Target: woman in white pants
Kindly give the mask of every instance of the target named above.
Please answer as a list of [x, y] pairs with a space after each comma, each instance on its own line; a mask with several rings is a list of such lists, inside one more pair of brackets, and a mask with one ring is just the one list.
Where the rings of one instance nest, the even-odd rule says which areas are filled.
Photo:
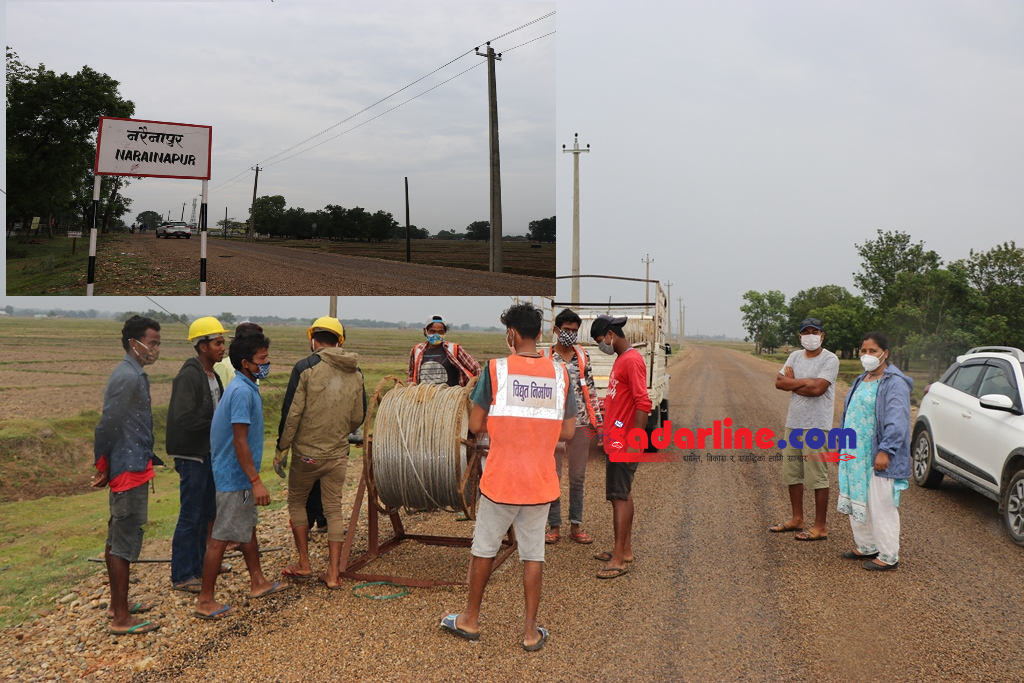
[[839, 512], [849, 515], [856, 549], [841, 554], [844, 559], [868, 560], [861, 565], [867, 570], [882, 571], [898, 569], [900, 524], [898, 511], [900, 492], [907, 488], [911, 469], [910, 444], [910, 396], [913, 380], [889, 363], [889, 342], [884, 334], [873, 332], [864, 336], [860, 352], [865, 372], [856, 379], [847, 394], [844, 407], [843, 428], [856, 431], [856, 446], [842, 450], [842, 454], [855, 456], [839, 462]]

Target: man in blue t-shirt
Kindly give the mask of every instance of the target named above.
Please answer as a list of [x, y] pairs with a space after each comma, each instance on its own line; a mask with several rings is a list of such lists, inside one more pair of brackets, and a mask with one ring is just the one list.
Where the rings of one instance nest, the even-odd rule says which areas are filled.
[[232, 606], [215, 602], [214, 591], [219, 568], [228, 542], [238, 542], [250, 575], [251, 585], [250, 597], [259, 598], [288, 589], [289, 585], [268, 581], [262, 573], [255, 529], [258, 519], [256, 507], [270, 504], [270, 494], [260, 479], [264, 431], [262, 399], [256, 381], [269, 375], [269, 340], [260, 332], [238, 328], [229, 348], [229, 356], [236, 373], [235, 381], [229, 384], [216, 408], [211, 427], [211, 454], [216, 493], [217, 513], [205, 556], [202, 586], [193, 616], [208, 620], [219, 620], [233, 613]]

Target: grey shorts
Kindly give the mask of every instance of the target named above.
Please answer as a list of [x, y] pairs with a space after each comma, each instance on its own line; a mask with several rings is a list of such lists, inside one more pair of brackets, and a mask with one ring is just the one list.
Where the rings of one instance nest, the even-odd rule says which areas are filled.
[[110, 492], [109, 497], [110, 517], [108, 521], [108, 534], [106, 543], [111, 549], [111, 554], [131, 562], [137, 561], [141, 553], [144, 532], [143, 527], [148, 521], [148, 506], [149, 482], [122, 492]]
[[253, 532], [258, 522], [258, 514], [256, 509], [254, 496], [251, 489], [216, 493], [216, 516], [212, 532], [212, 537], [221, 541], [232, 541], [242, 543], [249, 542], [252, 538]]
[[606, 500], [629, 500], [633, 481], [639, 462], [612, 462], [606, 453]]
[[545, 548], [544, 537], [550, 503], [538, 505], [508, 505], [493, 502], [484, 495], [480, 495], [476, 517], [476, 521], [471, 551], [474, 556], [485, 558], [495, 557], [509, 528], [514, 524], [520, 561], [544, 561]]

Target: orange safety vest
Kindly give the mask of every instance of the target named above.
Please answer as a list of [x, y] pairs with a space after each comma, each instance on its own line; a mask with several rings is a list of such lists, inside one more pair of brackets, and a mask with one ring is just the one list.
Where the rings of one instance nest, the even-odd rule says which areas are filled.
[[[460, 377], [465, 376], [473, 376], [458, 360], [459, 344], [452, 342], [443, 341], [442, 345], [448, 355], [449, 359], [461, 373]], [[422, 363], [422, 359], [426, 346], [424, 343], [415, 345], [413, 352], [414, 355], [412, 383], [418, 383], [419, 371]]]
[[487, 418], [487, 430], [490, 435], [490, 450], [480, 485], [481, 492], [495, 503], [515, 505], [547, 504], [560, 496], [559, 480], [555, 468], [554, 451], [559, 439], [569, 387], [567, 369], [556, 366], [553, 360], [514, 355], [506, 358], [494, 359], [489, 365], [492, 399]]
[[[580, 373], [580, 384], [586, 405], [586, 411], [592, 427], [597, 428], [601, 427], [601, 422], [595, 412], [594, 405], [589, 388], [583, 375], [588, 361], [588, 357], [582, 346], [576, 344], [572, 346], [577, 356]], [[553, 347], [540, 350], [544, 357], [553, 357]], [[579, 406], [577, 406], [577, 411], [579, 410]]]

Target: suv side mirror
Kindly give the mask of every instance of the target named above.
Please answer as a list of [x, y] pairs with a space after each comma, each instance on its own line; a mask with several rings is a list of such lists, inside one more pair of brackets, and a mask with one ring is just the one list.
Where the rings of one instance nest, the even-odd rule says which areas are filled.
[[1019, 410], [1015, 409], [1013, 400], [1004, 395], [998, 394], [988, 394], [979, 398], [981, 407], [993, 410], [999, 410], [1016, 414], [1020, 414]]

